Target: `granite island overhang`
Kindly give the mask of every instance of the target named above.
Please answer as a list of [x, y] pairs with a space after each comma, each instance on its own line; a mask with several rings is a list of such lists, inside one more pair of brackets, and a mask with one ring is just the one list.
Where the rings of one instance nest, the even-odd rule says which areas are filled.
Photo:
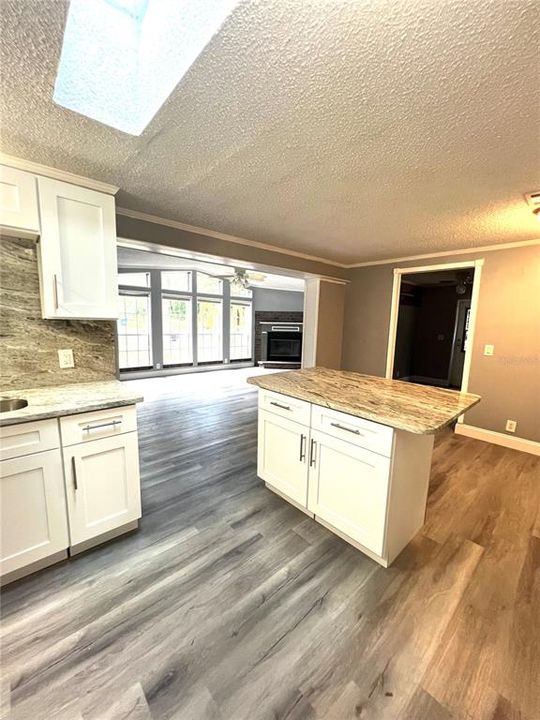
[[258, 448], [258, 474], [269, 488], [384, 566], [388, 567], [424, 524], [434, 438], [434, 434], [449, 425], [482, 399], [476, 395], [325, 368], [306, 369], [251, 377], [248, 382], [259, 387]]

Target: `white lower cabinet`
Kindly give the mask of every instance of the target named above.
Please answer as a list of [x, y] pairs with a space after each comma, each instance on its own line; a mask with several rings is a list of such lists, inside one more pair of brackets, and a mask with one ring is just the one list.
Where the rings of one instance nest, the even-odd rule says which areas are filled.
[[275, 489], [303, 507], [307, 506], [308, 483], [307, 462], [307, 452], [309, 428], [298, 423], [265, 410], [260, 410], [258, 424], [258, 475]]
[[64, 464], [66, 472], [66, 489], [71, 545], [75, 545], [122, 526], [141, 517], [141, 508], [137, 432], [132, 432], [92, 441], [64, 448]]
[[78, 552], [135, 527], [141, 512], [138, 442], [135, 405], [8, 426], [0, 428], [0, 473], [0, 574], [3, 582], [9, 582], [67, 556], [68, 550]]
[[[284, 418], [285, 412], [271, 412], [270, 392], [259, 390], [258, 474], [270, 488], [292, 502], [315, 519], [386, 567], [393, 561], [423, 525], [434, 436], [417, 435], [314, 405], [301, 411], [306, 425]], [[288, 396], [281, 396], [280, 405], [288, 405]]]
[[52, 450], [0, 461], [0, 517], [1, 521], [0, 564], [0, 574], [4, 575], [67, 549], [69, 544], [61, 453], [58, 448]]
[[310, 443], [310, 456], [308, 510], [378, 555], [383, 554], [390, 463], [389, 459], [351, 443], [312, 429]]

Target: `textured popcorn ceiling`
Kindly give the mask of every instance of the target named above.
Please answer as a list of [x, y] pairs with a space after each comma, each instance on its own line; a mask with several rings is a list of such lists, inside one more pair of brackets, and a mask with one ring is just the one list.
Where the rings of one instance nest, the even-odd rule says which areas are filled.
[[2, 151], [120, 185], [119, 205], [346, 263], [539, 238], [540, 228], [521, 195], [540, 186], [538, 140], [538, 29], [540, 5], [536, 0], [243, 0], [140, 137], [134, 138], [53, 105], [52, 96], [67, 6], [63, 0], [0, 0], [1, 143]]

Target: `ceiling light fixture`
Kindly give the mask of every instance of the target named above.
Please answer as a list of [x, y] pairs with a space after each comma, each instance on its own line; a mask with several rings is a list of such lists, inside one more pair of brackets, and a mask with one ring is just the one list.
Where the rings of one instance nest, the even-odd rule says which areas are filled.
[[58, 105], [133, 135], [140, 135], [238, 3], [239, 0], [116, 0], [71, 0], [53, 98]]

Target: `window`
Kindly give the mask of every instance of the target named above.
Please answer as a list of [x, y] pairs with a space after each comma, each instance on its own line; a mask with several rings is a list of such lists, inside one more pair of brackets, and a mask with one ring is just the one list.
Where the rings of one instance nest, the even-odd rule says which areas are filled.
[[221, 295], [223, 292], [223, 281], [217, 278], [198, 271], [197, 276], [197, 294], [206, 294]]
[[65, 28], [62, 48], [53, 97], [54, 103], [132, 135], [140, 135], [234, 8], [239, 0], [185, 0], [174, 2], [162, 0], [71, 0]]
[[231, 285], [218, 277], [194, 270], [145, 270], [121, 268], [119, 274], [120, 316], [117, 325], [120, 370], [126, 376], [134, 370], [149, 370], [223, 363], [225, 358], [233, 362], [248, 361], [252, 359], [252, 291]]
[[121, 294], [119, 320], [117, 321], [118, 335], [119, 365], [120, 369], [135, 369], [152, 367], [152, 360], [150, 314], [150, 297], [146, 295]]
[[247, 360], [251, 358], [252, 354], [252, 312], [251, 303], [232, 300], [230, 307], [230, 360]]
[[222, 300], [198, 299], [197, 306], [197, 341], [198, 363], [222, 361], [223, 357], [222, 322]]
[[252, 298], [253, 293], [251, 289], [247, 288], [243, 288], [233, 283], [230, 283], [231, 289], [231, 297], [239, 297]]
[[193, 362], [192, 329], [192, 300], [187, 298], [165, 297], [162, 300], [163, 353], [163, 366], [189, 364]]
[[135, 287], [146, 288], [150, 287], [150, 272], [141, 272], [139, 273], [119, 273], [119, 284], [125, 286], [130, 286]]
[[170, 290], [190, 293], [192, 290], [192, 275], [191, 271], [163, 271], [161, 274], [161, 279], [162, 289], [166, 290]]

